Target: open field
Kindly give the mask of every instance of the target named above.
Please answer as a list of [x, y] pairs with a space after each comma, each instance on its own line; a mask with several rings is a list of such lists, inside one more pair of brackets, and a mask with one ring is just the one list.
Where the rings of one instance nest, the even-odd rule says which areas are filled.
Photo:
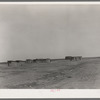
[[49, 63], [39, 63], [27, 64], [25, 63], [20, 66], [21, 65], [13, 65], [9, 66], [6, 64], [0, 64], [0, 88], [3, 89], [11, 88], [16, 89], [100, 89], [100, 58], [85, 58], [80, 61], [75, 61], [57, 60], [53, 61]]

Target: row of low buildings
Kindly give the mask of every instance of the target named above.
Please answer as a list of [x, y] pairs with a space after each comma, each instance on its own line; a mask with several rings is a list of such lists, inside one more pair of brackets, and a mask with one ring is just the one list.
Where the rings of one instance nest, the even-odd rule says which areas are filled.
[[[18, 66], [18, 64], [21, 65], [25, 63], [48, 63], [52, 61], [54, 61], [49, 58], [45, 58], [47, 59], [26, 59], [26, 61], [19, 60], [13, 61], [11, 60], [7, 62], [8, 64], [8, 66], [12, 64], [15, 65], [17, 64]], [[78, 60], [82, 60], [82, 56], [66, 56], [64, 60], [68, 60], [73, 61], [74, 59], [74, 61]]]
[[26, 63], [40, 63], [38, 62], [42, 63], [40, 62], [44, 63], [47, 62], [51, 62], [51, 59], [47, 58], [48, 59], [32, 59], [34, 60], [30, 59], [26, 59]]
[[6, 63], [8, 63], [8, 66], [12, 64], [15, 65], [17, 64], [18, 66], [18, 64], [21, 65], [25, 63], [47, 63], [51, 62], [51, 59], [47, 58], [48, 59], [26, 59], [26, 61], [18, 60], [14, 61], [10, 60]]

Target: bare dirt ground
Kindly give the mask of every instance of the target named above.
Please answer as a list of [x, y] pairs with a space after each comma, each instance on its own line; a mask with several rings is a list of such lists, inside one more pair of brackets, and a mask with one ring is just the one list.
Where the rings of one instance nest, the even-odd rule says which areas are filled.
[[9, 66], [6, 64], [0, 64], [0, 88], [3, 89], [100, 89], [100, 58], [90, 58], [86, 59], [84, 58], [83, 60], [79, 61], [69, 61], [63, 60], [53, 61], [50, 63], [41, 63], [25, 64], [21, 65], [23, 66], [17, 65], [13, 65]]

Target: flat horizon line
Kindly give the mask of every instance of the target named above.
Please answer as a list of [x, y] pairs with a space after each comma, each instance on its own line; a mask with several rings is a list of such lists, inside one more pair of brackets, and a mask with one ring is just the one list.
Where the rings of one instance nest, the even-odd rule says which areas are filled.
[[[62, 60], [66, 58], [34, 58], [37, 59], [45, 59], [58, 60]], [[22, 61], [26, 61], [27, 59], [23, 60], [19, 59], [15, 60], [10, 60], [12, 59], [5, 61], [1, 61], [0, 64], [2, 63], [6, 63], [8, 61], [18, 61], [16, 60]], [[100, 56], [96, 56], [90, 57], [91, 56], [83, 57], [82, 55], [82, 58], [100, 58]], [[33, 60], [35, 59], [30, 58], [29, 59]], [[75, 57], [77, 56], [72, 56]]]

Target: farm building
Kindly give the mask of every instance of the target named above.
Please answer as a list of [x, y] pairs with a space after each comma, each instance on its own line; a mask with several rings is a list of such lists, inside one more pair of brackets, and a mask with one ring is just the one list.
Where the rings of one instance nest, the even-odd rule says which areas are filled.
[[77, 56], [73, 58], [76, 60], [82, 60], [82, 56]]
[[26, 63], [33, 63], [33, 60], [31, 59], [26, 59]]
[[19, 60], [13, 61], [11, 60], [7, 62], [8, 66], [22, 66], [24, 63], [24, 61]]
[[48, 63], [52, 61], [48, 58], [46, 59], [34, 59], [33, 62], [38, 63]]
[[71, 60], [69, 61], [75, 60], [73, 61], [82, 60], [82, 56], [67, 56], [66, 55], [65, 60]]
[[72, 60], [72, 56], [67, 56], [66, 55], [65, 60]]

